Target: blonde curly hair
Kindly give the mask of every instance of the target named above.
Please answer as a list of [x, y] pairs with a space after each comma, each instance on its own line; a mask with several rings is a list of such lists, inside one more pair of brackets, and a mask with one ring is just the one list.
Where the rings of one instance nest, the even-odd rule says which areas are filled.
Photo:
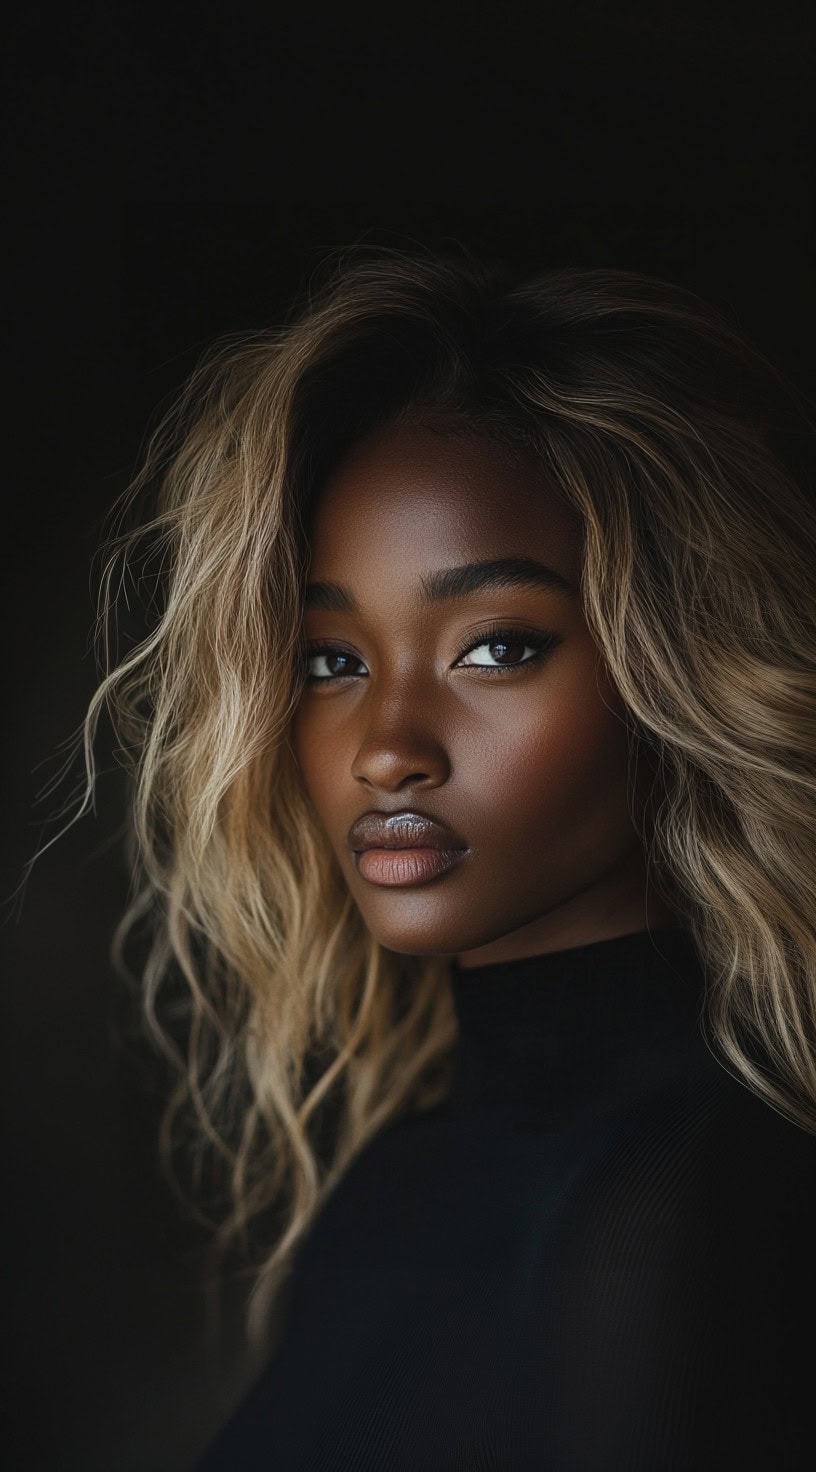
[[[157, 482], [156, 514], [107, 541], [97, 630], [106, 666], [82, 727], [87, 783], [78, 817], [94, 799], [96, 722], [108, 710], [132, 784], [133, 896], [113, 941], [117, 966], [138, 980], [147, 1030], [173, 1069], [159, 1151], [172, 1181], [179, 1150], [200, 1219], [210, 1224], [217, 1261], [237, 1246], [250, 1262], [248, 1338], [262, 1344], [274, 1302], [309, 1224], [362, 1146], [400, 1113], [432, 1107], [448, 1090], [456, 1028], [446, 960], [389, 953], [367, 932], [302, 786], [288, 737], [303, 672], [301, 610], [308, 508], [331, 464], [364, 431], [415, 409], [525, 445], [584, 521], [582, 596], [586, 617], [635, 728], [659, 759], [663, 798], [645, 840], [701, 953], [708, 978], [705, 1025], [718, 1058], [744, 1084], [807, 1131], [816, 1127], [816, 888], [813, 883], [816, 836], [816, 511], [811, 490], [812, 425], [805, 400], [720, 311], [679, 286], [624, 270], [564, 268], [529, 274], [461, 252], [403, 251], [363, 245], [331, 255], [282, 325], [215, 346], [151, 440], [142, 470], [116, 513]], [[144, 539], [158, 558], [149, 632], [120, 659], [111, 638]], [[138, 973], [128, 972], [123, 947], [142, 924], [149, 947]]]

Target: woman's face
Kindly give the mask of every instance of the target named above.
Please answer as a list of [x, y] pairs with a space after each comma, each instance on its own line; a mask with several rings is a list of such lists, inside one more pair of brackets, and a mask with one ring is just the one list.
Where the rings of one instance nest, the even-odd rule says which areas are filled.
[[[481, 436], [452, 436], [414, 425], [380, 429], [355, 445], [322, 486], [311, 524], [305, 626], [310, 677], [295, 714], [292, 745], [311, 799], [368, 928], [386, 948], [402, 953], [455, 955], [463, 967], [542, 953], [674, 921], [662, 900], [646, 894], [645, 859], [629, 805], [625, 711], [607, 679], [578, 597], [582, 530], [576, 513], [547, 484], [540, 469]], [[452, 830], [435, 840], [457, 857], [428, 851], [421, 821], [393, 827], [384, 840], [415, 852], [354, 852], [363, 839], [348, 832], [363, 815], [419, 814]], [[548, 566], [558, 579], [483, 582], [432, 588], [433, 578], [467, 566], [505, 560]]]

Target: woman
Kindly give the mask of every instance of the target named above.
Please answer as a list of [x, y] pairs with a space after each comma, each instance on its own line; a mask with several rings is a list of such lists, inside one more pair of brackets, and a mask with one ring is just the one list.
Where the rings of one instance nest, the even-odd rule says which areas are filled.
[[[528, 276], [462, 256], [358, 248], [342, 255], [282, 327], [221, 348], [197, 373], [152, 448], [144, 474], [163, 477], [158, 516], [114, 547], [128, 555], [144, 533], [159, 541], [161, 601], [149, 635], [106, 674], [87, 715], [88, 752], [102, 706], [109, 706], [135, 779], [133, 810], [141, 884], [118, 941], [148, 917], [151, 951], [142, 973], [147, 1018], [178, 1071], [162, 1138], [168, 1164], [179, 1120], [193, 1119], [197, 1180], [210, 1160], [226, 1194], [215, 1246], [243, 1250], [252, 1274], [247, 1329], [266, 1359], [253, 1389], [201, 1458], [201, 1472], [223, 1469], [647, 1469], [809, 1466], [816, 1184], [816, 899], [812, 877], [816, 828], [816, 513], [808, 490], [810, 426], [795, 393], [718, 311], [671, 284], [623, 271], [560, 269]], [[111, 613], [115, 556], [108, 565], [102, 600]]]

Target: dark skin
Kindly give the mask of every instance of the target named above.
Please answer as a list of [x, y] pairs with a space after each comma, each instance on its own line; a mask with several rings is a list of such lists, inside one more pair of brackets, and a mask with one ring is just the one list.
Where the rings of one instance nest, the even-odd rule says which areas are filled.
[[[629, 790], [626, 716], [585, 620], [578, 591], [581, 566], [581, 524], [575, 511], [548, 485], [538, 464], [479, 434], [451, 435], [414, 424], [380, 428], [355, 444], [320, 488], [310, 530], [309, 582], [340, 582], [360, 605], [357, 613], [306, 609], [305, 634], [312, 678], [303, 690], [293, 723], [293, 749], [313, 804], [363, 918], [382, 946], [400, 953], [455, 956], [463, 968], [539, 954], [681, 922], [650, 876], [634, 818], [655, 776], [646, 758], [639, 760], [635, 791]], [[469, 848], [454, 869], [412, 887], [382, 887], [361, 877], [346, 838], [351, 822], [369, 809], [418, 809], [451, 826]], [[504, 557], [534, 558], [556, 570], [575, 591], [529, 585], [487, 589], [431, 603], [420, 600], [420, 578], [439, 569]], [[526, 632], [510, 641], [485, 632], [496, 624]], [[538, 654], [530, 634], [552, 643]]]

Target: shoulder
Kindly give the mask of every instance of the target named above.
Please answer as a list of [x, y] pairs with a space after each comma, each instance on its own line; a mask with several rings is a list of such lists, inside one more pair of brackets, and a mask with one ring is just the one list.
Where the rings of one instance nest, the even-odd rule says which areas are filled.
[[[558, 1266], [543, 1269], [536, 1294], [536, 1321], [548, 1325], [548, 1374], [556, 1376], [566, 1447], [582, 1441], [602, 1449], [610, 1467], [713, 1468], [794, 1468], [809, 1465], [809, 1415], [816, 1365], [810, 1346], [816, 1315], [816, 1137], [787, 1120], [736, 1079], [709, 1053], [689, 1060], [639, 1100], [598, 1125], [577, 1174], [573, 1176], [548, 1240]], [[591, 1410], [579, 1387], [593, 1385]]]
[[687, 1058], [630, 1111], [623, 1110], [597, 1154], [593, 1171], [598, 1204], [618, 1226], [623, 1213], [635, 1232], [639, 1229], [669, 1256], [673, 1245], [689, 1269], [694, 1261], [707, 1282], [712, 1275], [780, 1284], [800, 1272], [811, 1291], [816, 1280], [816, 1256], [812, 1250], [816, 1213], [816, 1134], [795, 1123], [757, 1093], [710, 1050], [701, 1036]]

